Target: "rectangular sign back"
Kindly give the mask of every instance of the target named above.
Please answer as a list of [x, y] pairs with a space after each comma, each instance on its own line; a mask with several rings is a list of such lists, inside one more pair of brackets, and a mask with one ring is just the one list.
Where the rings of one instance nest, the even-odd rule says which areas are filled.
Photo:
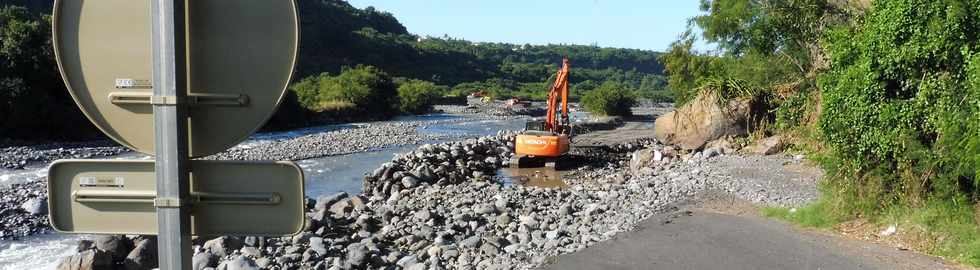
[[[191, 160], [191, 195], [189, 199], [191, 219], [192, 235], [257, 235], [278, 236], [295, 234], [303, 230], [305, 219], [303, 177], [302, 170], [292, 162], [256, 162]], [[58, 160], [49, 167], [48, 178], [50, 218], [52, 227], [59, 232], [105, 234], [133, 234], [154, 235], [158, 232], [156, 204], [169, 204], [174, 202], [157, 199], [154, 160]]]

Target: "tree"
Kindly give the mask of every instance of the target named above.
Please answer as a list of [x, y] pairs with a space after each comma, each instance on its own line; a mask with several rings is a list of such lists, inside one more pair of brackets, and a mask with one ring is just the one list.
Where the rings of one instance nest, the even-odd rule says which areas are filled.
[[898, 201], [915, 202], [925, 199], [958, 200], [966, 199], [977, 200], [980, 188], [979, 168], [980, 154], [980, 67], [980, 0], [881, 0], [876, 2], [861, 26], [836, 28], [827, 35], [832, 62], [830, 71], [819, 78], [819, 83], [824, 95], [823, 108], [819, 125], [827, 145], [831, 147], [844, 168], [859, 175], [833, 180], [846, 196], [844, 200], [861, 197], [873, 209]]
[[400, 84], [398, 88], [399, 108], [402, 113], [415, 114], [425, 113], [431, 111], [432, 107], [441, 94], [447, 91], [446, 87], [437, 85], [431, 82], [418, 80], [409, 80]]
[[596, 89], [589, 92], [582, 98], [582, 102], [585, 108], [596, 115], [607, 116], [632, 116], [632, 108], [636, 103], [634, 90], [620, 83], [614, 82], [606, 82]]
[[0, 7], [0, 137], [31, 139], [56, 138], [90, 138], [97, 134], [91, 124], [78, 109], [66, 90], [55, 65], [50, 36], [50, 17], [37, 14], [22, 7], [12, 6]]

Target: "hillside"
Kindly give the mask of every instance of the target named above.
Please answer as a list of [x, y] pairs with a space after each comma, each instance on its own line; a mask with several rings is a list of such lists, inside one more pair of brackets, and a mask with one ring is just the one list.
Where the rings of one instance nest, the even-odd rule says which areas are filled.
[[[657, 60], [658, 52], [577, 45], [523, 45], [499, 43], [476, 43], [448, 37], [425, 37], [411, 34], [391, 13], [379, 11], [371, 7], [359, 9], [342, 0], [319, 0], [315, 1], [298, 1], [301, 32], [300, 54], [296, 70], [296, 80], [323, 74], [338, 75], [345, 67], [374, 66], [386, 76], [402, 81], [409, 79], [428, 81], [447, 89], [453, 88], [453, 93], [442, 91], [438, 94], [467, 94], [474, 91], [487, 90], [500, 97], [517, 96], [529, 98], [543, 96], [549, 80], [563, 56], [571, 57], [573, 66], [571, 81], [575, 97], [608, 81], [615, 81], [649, 96], [666, 93], [662, 66]], [[50, 21], [52, 1], [3, 0], [0, 18], [0, 40], [5, 48], [14, 49], [0, 51], [0, 62], [5, 63], [0, 79], [4, 91], [0, 96], [0, 138], [29, 139], [45, 138], [56, 139], [90, 138], [98, 135], [86, 121], [82, 121], [72, 103], [60, 81], [50, 47]], [[310, 108], [301, 107], [291, 94], [280, 114], [273, 119], [272, 125], [280, 128], [307, 125]], [[23, 121], [23, 115], [37, 115], [42, 121]], [[66, 130], [84, 130], [70, 133]], [[64, 108], [53, 110], [39, 108]]]

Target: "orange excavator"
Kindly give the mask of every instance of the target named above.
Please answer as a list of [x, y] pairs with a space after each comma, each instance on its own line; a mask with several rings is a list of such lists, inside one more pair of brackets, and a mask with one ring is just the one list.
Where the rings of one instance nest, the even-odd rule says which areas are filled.
[[569, 152], [570, 144], [569, 137], [571, 133], [569, 118], [568, 99], [569, 91], [568, 86], [569, 60], [564, 58], [553, 85], [550, 90], [547, 101], [547, 113], [544, 121], [528, 121], [525, 131], [517, 135], [515, 139], [515, 154], [510, 163], [512, 167], [538, 167], [542, 164], [547, 167], [558, 168], [558, 160]]

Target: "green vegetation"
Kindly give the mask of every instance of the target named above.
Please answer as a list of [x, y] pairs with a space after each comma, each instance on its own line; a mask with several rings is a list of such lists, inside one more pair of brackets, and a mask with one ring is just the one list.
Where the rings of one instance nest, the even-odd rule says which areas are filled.
[[[431, 37], [412, 35], [391, 13], [379, 11], [371, 7], [359, 9], [342, 0], [298, 1], [301, 41], [294, 85], [279, 109], [265, 127], [273, 129], [294, 128], [319, 122], [381, 119], [399, 112], [418, 113], [428, 109], [430, 93], [438, 101], [457, 101], [464, 96], [480, 90], [498, 98], [544, 99], [562, 56], [570, 57], [573, 67], [570, 79], [573, 100], [605, 82], [614, 81], [635, 89], [639, 96], [664, 101], [671, 100], [658, 53], [644, 50], [605, 48], [581, 45], [526, 45], [499, 43], [478, 43], [447, 37]], [[0, 5], [5, 11], [0, 23], [2, 45], [0, 86], [0, 138], [31, 139], [66, 139], [89, 138], [100, 134], [79, 113], [60, 80], [51, 51], [49, 15], [52, 7], [52, 1], [9, 0]], [[436, 94], [426, 91], [400, 94], [391, 78], [426, 81], [436, 85]], [[344, 80], [358, 84], [343, 87]], [[358, 71], [348, 75], [348, 69]], [[353, 93], [339, 93], [348, 90]]]
[[53, 50], [50, 43], [50, 17], [32, 12], [26, 8], [14, 6], [2, 6], [0, 10], [0, 138], [12, 138], [32, 136], [37, 137], [48, 137], [57, 139], [70, 138], [90, 138], [95, 132], [94, 128], [75, 105], [65, 89], [54, 63]]
[[822, 200], [815, 203], [801, 208], [790, 208], [768, 207], [762, 208], [761, 212], [764, 216], [782, 219], [794, 222], [808, 227], [821, 228], [829, 228], [841, 221], [833, 218], [831, 214], [827, 212], [827, 208]]
[[[828, 173], [822, 184], [823, 196], [819, 202], [792, 212], [787, 209], [767, 208], [762, 213], [810, 226], [823, 227], [859, 218], [867, 219], [877, 224], [896, 224], [923, 235], [925, 251], [975, 265], [980, 265], [980, 152], [980, 0], [897, 0], [857, 1], [797, 0], [789, 1], [704, 0], [701, 7], [706, 14], [693, 19], [692, 27], [700, 28], [706, 40], [718, 46], [718, 52], [700, 53], [693, 50], [695, 35], [687, 34], [660, 57], [666, 67], [669, 85], [680, 103], [687, 102], [698, 90], [711, 89], [731, 97], [762, 97], [767, 105], [762, 133], [783, 133], [807, 142], [795, 147], [809, 152]], [[730, 82], [738, 82], [745, 90], [739, 90]]]
[[334, 76], [324, 73], [314, 77], [308, 77], [293, 85], [290, 89], [297, 93], [299, 103], [304, 107], [316, 112], [344, 110], [359, 114], [390, 115], [396, 113], [399, 93], [397, 87], [388, 74], [374, 67], [368, 66], [356, 66], [358, 67], [344, 69], [339, 75]]
[[632, 116], [631, 108], [636, 102], [634, 90], [622, 84], [614, 82], [608, 82], [595, 89], [586, 93], [582, 100], [583, 106], [588, 110], [598, 115], [609, 116]]
[[397, 90], [400, 102], [399, 107], [400, 111], [404, 113], [409, 113], [416, 114], [428, 112], [432, 110], [432, 106], [437, 101], [441, 93], [447, 92], [446, 87], [436, 85], [430, 82], [418, 80], [408, 80], [400, 84]]

